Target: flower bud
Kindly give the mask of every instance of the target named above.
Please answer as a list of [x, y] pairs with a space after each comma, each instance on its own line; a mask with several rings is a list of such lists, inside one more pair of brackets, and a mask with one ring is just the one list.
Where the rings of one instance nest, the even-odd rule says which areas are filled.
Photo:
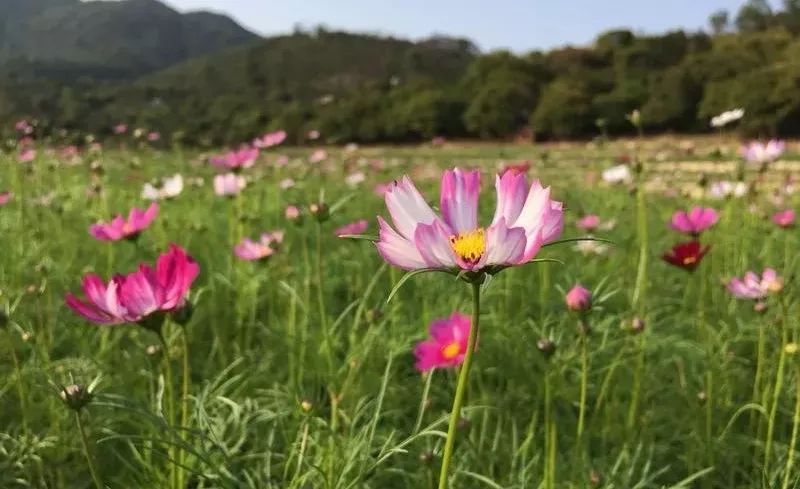
[[310, 401], [306, 400], [302, 400], [300, 404], [301, 409], [304, 413], [308, 413], [312, 410], [313, 406], [313, 405]]
[[767, 309], [767, 304], [764, 300], [759, 300], [754, 303], [753, 308], [755, 312], [762, 313], [766, 311]]
[[425, 451], [420, 453], [419, 457], [419, 461], [423, 464], [427, 464], [431, 463], [434, 457], [433, 453], [429, 451]]
[[636, 317], [632, 320], [630, 328], [633, 333], [641, 333], [645, 328], [646, 324], [645, 320], [639, 317]]
[[330, 215], [330, 211], [326, 203], [313, 203], [309, 205], [309, 211], [312, 216], [320, 223], [327, 221]]
[[61, 388], [60, 397], [67, 407], [73, 410], [78, 411], [87, 405], [92, 400], [93, 396], [92, 392], [87, 388], [81, 385], [76, 384], [72, 384]]
[[300, 210], [296, 205], [290, 205], [286, 207], [284, 215], [287, 220], [291, 222], [295, 222], [299, 224], [302, 220], [302, 214]]
[[556, 344], [551, 340], [547, 338], [542, 338], [538, 340], [536, 345], [538, 350], [543, 353], [546, 357], [550, 357], [554, 353], [556, 348]]
[[592, 300], [592, 295], [590, 291], [579, 284], [577, 284], [566, 294], [565, 299], [567, 306], [570, 310], [583, 312], [587, 311], [591, 308]]
[[601, 474], [597, 471], [593, 469], [590, 472], [589, 477], [589, 481], [592, 487], [599, 487], [601, 484], [603, 480]]
[[707, 395], [705, 391], [701, 391], [697, 393], [697, 398], [700, 403], [703, 404], [707, 401]]
[[179, 325], [184, 326], [190, 321], [193, 315], [194, 309], [192, 302], [187, 300], [183, 307], [172, 312], [171, 315], [172, 320]]

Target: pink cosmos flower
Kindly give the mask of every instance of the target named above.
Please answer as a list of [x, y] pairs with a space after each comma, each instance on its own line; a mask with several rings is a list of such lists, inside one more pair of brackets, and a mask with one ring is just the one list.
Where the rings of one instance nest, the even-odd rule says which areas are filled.
[[246, 186], [246, 180], [240, 175], [233, 173], [226, 173], [228, 174], [217, 175], [214, 177], [213, 184], [216, 195], [221, 196], [234, 196], [239, 194]]
[[280, 167], [284, 167], [287, 166], [290, 160], [288, 156], [286, 155], [281, 155], [277, 157], [275, 161], [275, 165], [280, 168]]
[[776, 271], [771, 268], [766, 268], [760, 277], [755, 273], [751, 271], [746, 272], [743, 278], [732, 278], [727, 285], [729, 291], [735, 298], [744, 299], [759, 300], [764, 298], [771, 293], [779, 292], [783, 286], [783, 282], [782, 278], [778, 276]]
[[92, 225], [89, 230], [90, 234], [96, 239], [103, 241], [116, 241], [124, 239], [135, 239], [142, 231], [148, 227], [156, 217], [158, 213], [158, 204], [152, 203], [145, 211], [135, 208], [131, 209], [126, 220], [122, 215], [117, 215], [113, 220], [107, 223], [100, 222]]
[[80, 299], [71, 293], [66, 295], [66, 303], [77, 314], [98, 325], [111, 325], [140, 322], [150, 315], [174, 311], [183, 307], [191, 285], [199, 273], [199, 266], [183, 249], [173, 243], [168, 252], [159, 256], [154, 269], [145, 264], [140, 265], [139, 270], [125, 276], [117, 275], [106, 284], [100, 277], [94, 274], [87, 274], [83, 280], [83, 289], [86, 299]]
[[210, 162], [215, 166], [232, 170], [236, 170], [244, 168], [248, 168], [252, 167], [259, 156], [259, 149], [246, 146], [242, 146], [239, 150], [232, 151], [220, 156], [215, 156], [210, 159]]
[[25, 148], [20, 151], [18, 155], [18, 161], [22, 163], [27, 163], [32, 161], [36, 158], [37, 154], [37, 150], [30, 148]]
[[782, 228], [789, 228], [794, 226], [795, 218], [795, 212], [791, 209], [785, 209], [787, 210], [780, 211], [776, 213], [772, 216], [772, 221], [777, 225]]
[[587, 231], [592, 231], [598, 228], [600, 224], [600, 219], [598, 215], [591, 214], [583, 217], [577, 221], [576, 225], [580, 230]]
[[334, 231], [334, 236], [340, 237], [346, 235], [357, 235], [361, 234], [367, 230], [368, 226], [368, 220], [362, 219], [345, 225], [340, 227]]
[[259, 241], [254, 241], [248, 238], [245, 239], [234, 247], [234, 254], [239, 258], [243, 260], [250, 261], [262, 260], [270, 256], [276, 252], [276, 248], [283, 242], [284, 235], [283, 231], [273, 231], [271, 232], [263, 233], [260, 237]]
[[457, 168], [442, 174], [440, 206], [443, 217], [437, 216], [407, 176], [395, 182], [384, 198], [395, 228], [379, 217], [380, 238], [376, 245], [380, 254], [389, 264], [408, 270], [427, 269], [479, 271], [485, 269], [491, 273], [508, 266], [523, 264], [531, 260], [543, 245], [556, 239], [563, 231], [563, 211], [561, 202], [551, 200], [549, 187], [544, 189], [537, 179], [528, 188], [526, 175], [510, 172], [496, 177], [497, 207], [491, 224], [486, 228], [479, 226], [477, 213], [480, 184], [480, 171], [464, 171]]
[[315, 150], [309, 157], [308, 160], [310, 163], [319, 163], [325, 160], [328, 156], [326, 151], [321, 149], [317, 149], [319, 150]]
[[716, 224], [719, 218], [718, 213], [712, 208], [693, 207], [689, 212], [682, 211], [678, 211], [673, 214], [670, 225], [673, 230], [694, 236], [698, 236], [704, 231]]
[[586, 311], [591, 308], [592, 300], [592, 293], [580, 284], [576, 284], [565, 296], [565, 300], [568, 308], [574, 311]]
[[352, 187], [356, 187], [362, 183], [366, 180], [366, 175], [362, 171], [358, 171], [345, 176], [345, 182], [348, 186]]
[[115, 125], [112, 129], [114, 134], [117, 135], [125, 134], [128, 130], [128, 125], [123, 123], [122, 123]]
[[33, 126], [26, 120], [21, 120], [15, 123], [15, 130], [23, 134], [31, 134], [33, 131]]
[[275, 131], [265, 134], [260, 138], [254, 139], [253, 144], [254, 147], [264, 149], [279, 145], [284, 142], [287, 137], [286, 131], [282, 130]]
[[307, 138], [311, 140], [315, 140], [319, 138], [320, 136], [320, 132], [317, 130], [310, 130], [307, 134]]
[[456, 367], [462, 363], [467, 350], [471, 324], [471, 320], [469, 316], [456, 312], [448, 318], [439, 319], [432, 322], [429, 327], [430, 339], [417, 344], [413, 352], [416, 358], [416, 369], [422, 372], [437, 368]]
[[776, 139], [772, 139], [765, 144], [759, 141], [754, 141], [750, 143], [742, 148], [742, 155], [748, 162], [752, 163], [765, 164], [777, 160], [784, 152], [786, 148], [785, 142]]
[[296, 185], [296, 182], [291, 178], [285, 178], [279, 182], [279, 187], [284, 190], [292, 188]]
[[161, 136], [159, 132], [158, 132], [152, 131], [154, 132], [149, 132], [147, 135], [147, 140], [150, 142], [156, 142], [160, 140]]
[[3, 191], [5, 192], [0, 192], [0, 206], [3, 206], [7, 204], [13, 197], [13, 193], [10, 191]]
[[285, 217], [287, 220], [294, 221], [300, 218], [301, 214], [300, 210], [297, 206], [293, 205], [288, 205], [285, 210]]
[[373, 192], [373, 193], [379, 197], [384, 197], [387, 192], [392, 189], [393, 183], [379, 183], [374, 187]]

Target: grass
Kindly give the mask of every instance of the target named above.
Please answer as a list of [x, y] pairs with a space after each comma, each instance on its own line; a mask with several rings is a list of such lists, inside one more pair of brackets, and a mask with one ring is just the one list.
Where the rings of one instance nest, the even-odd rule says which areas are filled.
[[[482, 217], [489, 220], [494, 204], [491, 173], [508, 160], [532, 159], [532, 170], [568, 208], [564, 238], [582, 236], [573, 223], [586, 212], [617, 221], [616, 228], [596, 233], [614, 242], [608, 255], [580, 254], [571, 243], [545, 248], [537, 258], [560, 260], [502, 271], [482, 293], [480, 333], [455, 444], [450, 481], [452, 488], [782, 488], [799, 486], [794, 442], [798, 373], [797, 355], [782, 354], [784, 344], [798, 341], [796, 286], [797, 231], [779, 229], [766, 218], [776, 209], [766, 191], [750, 200], [710, 201], [697, 197], [698, 170], [730, 179], [735, 153], [716, 154], [716, 140], [697, 140], [692, 156], [669, 139], [638, 146], [627, 141], [605, 146], [450, 145], [443, 148], [365, 148], [351, 155], [334, 149], [322, 169], [304, 163], [308, 150], [287, 150], [293, 160], [283, 169], [272, 164], [277, 153], [269, 153], [247, 173], [250, 183], [238, 200], [215, 197], [209, 185], [214, 171], [197, 155], [184, 151], [113, 150], [68, 164], [44, 153], [28, 167], [0, 154], [0, 190], [13, 189], [15, 198], [0, 210], [0, 301], [10, 321], [0, 331], [0, 421], [0, 487], [90, 488], [92, 479], [74, 413], [65, 407], [55, 386], [100, 380], [91, 403], [79, 414], [97, 474], [107, 488], [435, 488], [458, 372], [439, 370], [425, 376], [414, 371], [413, 345], [425, 337], [428, 322], [456, 311], [471, 312], [471, 288], [444, 274], [423, 274], [406, 281], [389, 303], [386, 298], [404, 274], [385, 265], [369, 242], [337, 239], [332, 233], [337, 226], [365, 217], [376, 234], [374, 216], [388, 214], [371, 187], [409, 172], [429, 200], [437, 202], [439, 170], [458, 164], [484, 168]], [[186, 248], [200, 263], [201, 274], [193, 289], [194, 314], [186, 327], [188, 346], [177, 325], [167, 326], [164, 347], [152, 332], [134, 326], [94, 327], [75, 315], [62, 303], [65, 292], [78, 290], [82, 274], [92, 270], [106, 277], [154, 260], [172, 241]], [[138, 196], [144, 182], [176, 173], [205, 179], [203, 187], [189, 185], [177, 199], [161, 202], [158, 219], [136, 242], [101, 243], [87, 234], [88, 225], [144, 204]], [[722, 212], [721, 222], [702, 239], [714, 246], [694, 275], [668, 266], [658, 256], [681, 238], [665, 226], [673, 211], [698, 202], [710, 203]], [[788, 280], [785, 289], [763, 314], [729, 296], [721, 281], [773, 265]], [[638, 197], [626, 187], [610, 187], [590, 177], [623, 154], [638, 155], [646, 162], [646, 209], [637, 222]], [[275, 229], [287, 230], [281, 251], [262, 263], [239, 262], [231, 249], [240, 238]], [[566, 311], [562, 294], [578, 281], [595, 292], [584, 360], [578, 319]], [[324, 199], [332, 208], [328, 222], [287, 223], [282, 212], [289, 203], [306, 206]], [[185, 427], [179, 422], [182, 356], [187, 346], [190, 373]], [[772, 186], [797, 164], [791, 155], [767, 176]], [[361, 167], [368, 180], [354, 190], [343, 183], [345, 175]], [[557, 345], [550, 357], [536, 347], [546, 337]], [[161, 367], [171, 363], [173, 396]], [[629, 327], [637, 316], [647, 324], [639, 334]], [[649, 258], [643, 275], [638, 272], [640, 250]], [[298, 184], [283, 191], [278, 182], [291, 176]], [[102, 162], [103, 174], [89, 170], [92, 161]], [[796, 196], [788, 196], [782, 207], [796, 206]], [[646, 247], [639, 238], [647, 227]]]

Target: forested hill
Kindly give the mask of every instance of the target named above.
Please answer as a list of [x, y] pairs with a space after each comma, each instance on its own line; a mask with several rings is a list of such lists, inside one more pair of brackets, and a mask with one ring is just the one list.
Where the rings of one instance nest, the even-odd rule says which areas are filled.
[[[773, 12], [764, 0], [752, 0], [735, 13], [713, 12], [706, 32], [675, 31], [657, 35], [640, 35], [624, 28], [600, 34], [592, 45], [516, 54], [505, 52], [480, 53], [469, 40], [438, 37], [415, 42], [378, 36], [316, 30], [250, 42], [170, 66], [163, 70], [123, 80], [81, 76], [65, 81], [44, 70], [7, 70], [0, 78], [0, 121], [26, 117], [39, 119], [42, 134], [66, 128], [74, 137], [90, 132], [103, 137], [118, 121], [155, 130], [167, 135], [180, 134], [185, 142], [204, 145], [242, 142], [270, 128], [285, 128], [296, 142], [314, 128], [329, 142], [416, 141], [438, 136], [496, 138], [530, 133], [540, 138], [589, 138], [604, 130], [615, 134], [632, 130], [624, 115], [639, 108], [647, 131], [708, 132], [710, 116], [740, 106], [747, 112], [736, 128], [750, 135], [800, 135], [800, 0], [787, 0], [783, 8]], [[47, 67], [81, 59], [58, 56]], [[155, 5], [155, 0], [126, 0], [123, 4]], [[72, 0], [47, 0], [51, 4], [75, 5]], [[41, 2], [45, 0], [9, 0], [13, 2]]]
[[1, 0], [0, 5], [0, 68], [17, 72], [33, 72], [60, 79], [72, 79], [78, 77], [113, 78], [131, 78], [171, 66], [188, 59], [258, 39], [256, 35], [249, 32], [227, 17], [205, 12], [182, 14], [155, 0], [96, 1], [64, 0]]

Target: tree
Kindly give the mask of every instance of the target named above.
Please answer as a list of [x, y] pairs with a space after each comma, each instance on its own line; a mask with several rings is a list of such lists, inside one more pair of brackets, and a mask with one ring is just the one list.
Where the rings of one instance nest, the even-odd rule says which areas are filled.
[[712, 29], [713, 35], [718, 35], [724, 33], [728, 29], [730, 20], [728, 11], [723, 9], [724, 10], [719, 10], [712, 14], [709, 19], [709, 23]]
[[756, 32], [765, 30], [771, 24], [772, 16], [772, 10], [767, 0], [750, 0], [742, 6], [737, 15], [736, 22], [736, 26], [740, 32]]

